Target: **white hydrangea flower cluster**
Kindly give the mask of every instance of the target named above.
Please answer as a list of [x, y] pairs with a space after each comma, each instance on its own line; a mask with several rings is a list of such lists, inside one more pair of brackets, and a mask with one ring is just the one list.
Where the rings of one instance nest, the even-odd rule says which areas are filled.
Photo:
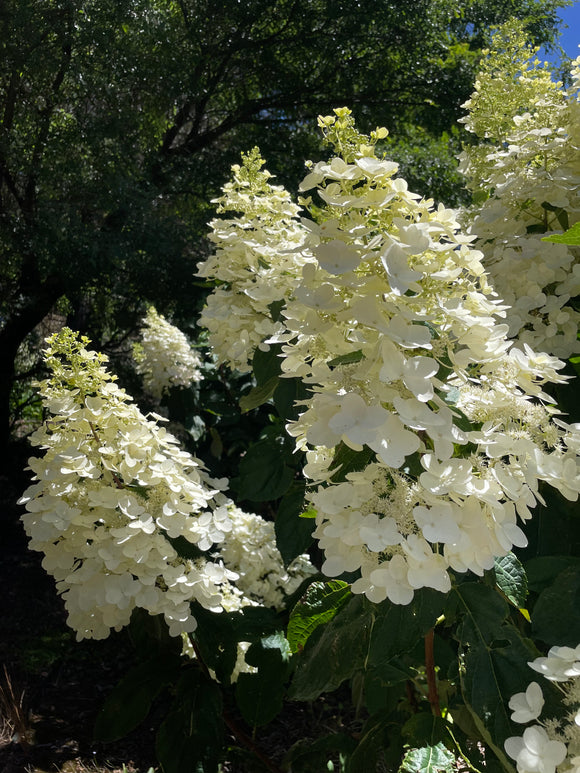
[[535, 59], [537, 49], [528, 48], [521, 22], [513, 21], [503, 26], [482, 65], [473, 95], [464, 105], [470, 112], [462, 121], [479, 139], [479, 144], [466, 146], [460, 157], [460, 167], [475, 195], [476, 204], [463, 213], [462, 220], [477, 237], [476, 245], [484, 254], [483, 263], [498, 294], [510, 307], [506, 319], [509, 335], [539, 351], [566, 358], [580, 351], [577, 335], [580, 317], [570, 300], [580, 295], [580, 248], [541, 241], [545, 235], [563, 230], [580, 220], [580, 57], [573, 63], [571, 88], [566, 89], [552, 80], [550, 70]]
[[[157, 423], [158, 416], [145, 417], [104, 367], [107, 357], [86, 349], [88, 341], [65, 328], [47, 340], [46, 362], [53, 375], [40, 384], [40, 392], [51, 417], [31, 438], [31, 442], [45, 450], [44, 456], [29, 459], [36, 480], [19, 501], [27, 507], [23, 519], [31, 549], [44, 553], [43, 568], [56, 579], [58, 592], [64, 597], [69, 623], [79, 638], [106, 638], [112, 629], [119, 630], [129, 622], [133, 608], [141, 607], [153, 615], [163, 614], [173, 636], [196, 629], [189, 603], [195, 600], [208, 609], [221, 611], [222, 597], [220, 588], [237, 577], [220, 562], [208, 559], [202, 552], [221, 542], [233, 526], [227, 512], [231, 503], [220, 490], [224, 482], [211, 480], [198, 461], [178, 448], [176, 440]], [[181, 559], [170, 540], [181, 536], [200, 550], [198, 560]]]
[[375, 157], [374, 146], [383, 129], [366, 138], [356, 131], [348, 109], [319, 120], [328, 139], [341, 155], [315, 165], [302, 184], [302, 191], [316, 187], [324, 207], [311, 206], [316, 221], [302, 221], [309, 232], [300, 282], [288, 297], [282, 313], [286, 329], [267, 340], [282, 344], [282, 372], [289, 377], [300, 377], [313, 391], [300, 417], [286, 428], [307, 453], [306, 475], [313, 481], [310, 502], [317, 512], [315, 535], [326, 555], [323, 571], [330, 576], [359, 571], [351, 590], [377, 602], [387, 598], [396, 603], [410, 603], [417, 588], [430, 587], [446, 592], [450, 587], [448, 568], [480, 574], [493, 566], [494, 559], [527, 542], [517, 521], [526, 520], [540, 495], [537, 486], [543, 479], [574, 501], [580, 490], [580, 427], [557, 423], [540, 385], [547, 381], [563, 381], [557, 372], [564, 364], [550, 356], [513, 348], [501, 317], [505, 313], [488, 288], [480, 253], [469, 245], [473, 238], [462, 234], [454, 212], [410, 193], [404, 180], [396, 177], [397, 165]]
[[276, 543], [274, 523], [264, 520], [261, 516], [243, 511], [232, 504], [227, 511], [233, 527], [219, 547], [219, 555], [225, 566], [239, 576], [236, 585], [247, 599], [254, 603], [279, 610], [283, 608], [287, 599], [307, 577], [314, 575], [317, 571], [306, 554], [300, 555], [286, 569]]
[[[248, 513], [230, 503], [227, 513], [233, 526], [218, 547], [215, 555], [237, 578], [236, 582], [222, 587], [222, 606], [226, 612], [238, 611], [248, 606], [266, 606], [279, 611], [284, 608], [287, 600], [299, 587], [303, 581], [318, 573], [307, 554], [300, 555], [286, 568], [276, 544], [274, 524], [253, 513]], [[238, 653], [236, 663], [230, 678], [232, 683], [236, 682], [240, 673], [254, 673], [258, 669], [247, 664], [244, 657], [251, 643], [242, 641], [238, 643]], [[183, 653], [192, 658], [196, 657], [195, 650], [188, 636], [184, 636]], [[217, 678], [212, 671], [212, 677]]]
[[215, 218], [210, 224], [212, 231], [208, 237], [216, 245], [215, 252], [203, 263], [198, 265], [198, 275], [216, 280], [220, 283], [208, 297], [199, 322], [209, 330], [209, 341], [219, 362], [242, 372], [250, 372], [253, 353], [257, 347], [268, 348], [264, 340], [283, 329], [272, 304], [281, 302], [295, 286], [304, 258], [298, 250], [304, 239], [304, 232], [297, 217], [299, 210], [283, 187], [272, 185], [270, 172], [261, 169], [264, 162], [257, 148], [243, 155], [243, 164], [233, 166], [233, 180], [224, 186], [222, 197], [216, 200], [218, 213], [238, 213], [228, 218]]
[[140, 341], [134, 345], [133, 354], [136, 364], [136, 371], [143, 376], [144, 386], [147, 392], [158, 399], [173, 386], [187, 386], [202, 380], [200, 357], [191, 347], [185, 334], [175, 326], [171, 324], [153, 307], [149, 307], [143, 322]]
[[544, 704], [544, 699], [541, 687], [537, 682], [532, 682], [524, 692], [513, 695], [508, 704], [512, 712], [511, 719], [518, 723], [539, 722], [525, 729], [523, 736], [512, 736], [505, 741], [506, 753], [515, 760], [518, 773], [569, 773], [580, 773], [580, 644], [576, 647], [551, 647], [547, 657], [541, 657], [529, 663], [530, 667], [552, 682], [558, 683], [563, 693], [562, 703], [567, 707], [567, 714], [561, 719], [539, 720]]

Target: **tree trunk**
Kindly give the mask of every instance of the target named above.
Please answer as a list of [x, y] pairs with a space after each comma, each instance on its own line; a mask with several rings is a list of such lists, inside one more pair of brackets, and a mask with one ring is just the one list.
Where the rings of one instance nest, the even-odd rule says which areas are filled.
[[36, 291], [28, 296], [24, 304], [7, 319], [0, 333], [0, 459], [5, 457], [8, 452], [10, 437], [11, 425], [10, 406], [10, 397], [15, 374], [15, 359], [19, 347], [26, 337], [44, 318], [50, 311], [62, 293], [62, 289], [57, 279], [53, 278], [37, 286]]

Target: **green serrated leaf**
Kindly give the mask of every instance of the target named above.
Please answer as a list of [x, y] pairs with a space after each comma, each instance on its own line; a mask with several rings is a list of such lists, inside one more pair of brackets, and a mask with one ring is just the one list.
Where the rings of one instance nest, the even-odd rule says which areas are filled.
[[552, 555], [550, 556], [537, 556], [525, 562], [525, 568], [527, 576], [529, 589], [538, 594], [552, 584], [560, 573], [569, 568], [575, 567], [580, 568], [580, 557], [563, 555]]
[[343, 606], [332, 620], [324, 625], [319, 626], [309, 638], [304, 649], [298, 657], [296, 669], [289, 694], [292, 699], [307, 701], [313, 700], [321, 694], [335, 689], [358, 670], [363, 667], [367, 657], [370, 634], [374, 621], [374, 615], [369, 605], [359, 596], [354, 596]]
[[217, 677], [221, 683], [228, 684], [236, 662], [238, 653], [238, 639], [234, 621], [231, 615], [223, 614], [216, 614], [205, 609], [200, 605], [196, 605], [191, 609], [198, 624], [193, 636], [205, 664], [215, 672]]
[[285, 566], [289, 565], [295, 558], [305, 552], [313, 541], [312, 532], [315, 526], [309, 520], [300, 518], [304, 503], [305, 485], [302, 483], [293, 485], [281, 500], [276, 514], [275, 525], [276, 543], [282, 557]]
[[182, 659], [175, 657], [166, 657], [162, 659], [151, 659], [134, 666], [111, 692], [97, 718], [94, 733], [96, 740], [108, 743], [124, 737], [144, 720], [149, 712], [153, 701], [162, 690], [168, 687], [178, 674]]
[[405, 771], [408, 773], [441, 773], [454, 773], [456, 770], [456, 760], [454, 754], [447, 749], [442, 743], [438, 743], [434, 746], [427, 746], [417, 749], [410, 750], [404, 757], [400, 771]]
[[532, 612], [532, 628], [536, 637], [548, 644], [576, 647], [580, 639], [580, 616], [578, 612], [580, 608], [580, 567], [573, 565], [559, 574], [553, 584], [541, 592]]
[[266, 439], [252, 445], [241, 460], [239, 468], [239, 476], [231, 484], [236, 486], [239, 499], [254, 501], [270, 501], [275, 500], [283, 496], [290, 486], [294, 477], [294, 471], [286, 465], [282, 456], [282, 450], [280, 445], [272, 440]]
[[503, 750], [503, 745], [506, 738], [516, 734], [517, 726], [511, 722], [508, 704], [512, 695], [525, 690], [530, 680], [528, 661], [533, 660], [537, 654], [530, 641], [522, 637], [520, 633], [507, 619], [509, 609], [507, 603], [494, 588], [478, 582], [465, 582], [453, 588], [451, 595], [459, 621], [455, 634], [461, 650], [464, 667], [460, 673], [461, 689], [465, 704], [469, 710], [485, 744], [492, 749], [506, 770], [515, 771]]
[[278, 614], [273, 608], [259, 607], [245, 607], [239, 612], [229, 613], [234, 624], [237, 638], [238, 641], [257, 642], [281, 629], [281, 622]]
[[310, 585], [303, 598], [294, 608], [291, 613], [288, 625], [287, 636], [292, 652], [296, 652], [304, 647], [308, 638], [318, 626], [328, 622], [333, 618], [349, 599], [351, 595], [348, 584], [339, 580], [332, 580], [327, 582], [315, 582]]
[[542, 241], [571, 245], [580, 245], [580, 222], [578, 222], [561, 234], [554, 234], [543, 238]]
[[332, 470], [336, 469], [336, 473], [332, 477], [333, 483], [343, 482], [349, 472], [359, 471], [365, 468], [368, 464], [375, 456], [375, 452], [366, 445], [362, 451], [356, 451], [351, 448], [341, 441], [336, 448], [330, 468]]
[[297, 378], [280, 378], [273, 395], [273, 399], [276, 410], [281, 419], [285, 420], [298, 418], [299, 411], [303, 409], [296, 406], [296, 402], [303, 400], [310, 394], [301, 379]]
[[341, 355], [329, 361], [328, 364], [329, 367], [336, 367], [340, 365], [353, 364], [361, 361], [364, 356], [362, 350], [358, 350]]
[[256, 673], [241, 673], [236, 683], [236, 702], [244, 719], [254, 728], [268, 723], [281, 711], [286, 690], [285, 684], [289, 674], [291, 654], [289, 643], [280, 631], [253, 644], [248, 650], [245, 657], [247, 663], [257, 669]]
[[382, 748], [386, 745], [387, 739], [387, 717], [383, 711], [368, 718], [363, 726], [358, 744], [348, 760], [346, 769], [346, 773], [366, 773], [377, 769], [377, 762]]
[[222, 698], [219, 685], [201, 673], [198, 668], [187, 670], [180, 680], [172, 707], [159, 729], [156, 740], [156, 752], [164, 773], [217, 773], [223, 744]]
[[413, 599], [409, 605], [397, 605], [387, 600], [375, 606], [376, 619], [373, 627], [369, 650], [368, 665], [378, 669], [389, 665], [389, 661], [396, 656], [411, 650], [425, 633], [432, 628], [443, 609], [445, 601], [445, 595], [429, 588], [423, 588], [416, 591]]
[[259, 386], [264, 384], [275, 376], [280, 376], [281, 372], [281, 361], [280, 357], [281, 349], [281, 345], [271, 345], [265, 350], [258, 348], [255, 350], [252, 362], [252, 366], [257, 385]]
[[253, 387], [250, 392], [239, 400], [240, 409], [244, 412], [252, 410], [268, 401], [273, 395], [279, 383], [279, 376], [274, 376], [261, 385]]
[[528, 591], [527, 580], [526, 573], [523, 566], [516, 556], [510, 552], [506, 556], [495, 559], [494, 568], [496, 582], [498, 587], [516, 608], [520, 608], [525, 607]]
[[433, 746], [439, 743], [445, 743], [449, 744], [452, 740], [449, 734], [448, 723], [441, 717], [436, 716], [429, 712], [419, 712], [411, 717], [402, 727], [402, 735], [409, 745], [418, 748], [425, 746]]

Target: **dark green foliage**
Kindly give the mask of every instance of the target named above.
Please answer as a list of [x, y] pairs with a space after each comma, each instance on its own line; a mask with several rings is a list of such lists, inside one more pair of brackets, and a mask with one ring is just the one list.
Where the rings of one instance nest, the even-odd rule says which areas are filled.
[[292, 651], [295, 652], [303, 649], [309, 637], [319, 625], [329, 622], [338, 612], [351, 596], [350, 589], [347, 583], [337, 580], [331, 580], [327, 582], [313, 582], [308, 588], [304, 596], [296, 605], [291, 613], [288, 625], [287, 635]]
[[559, 574], [551, 585], [542, 591], [534, 607], [532, 618], [532, 627], [534, 634], [539, 640], [551, 645], [576, 647], [580, 639], [580, 617], [578, 613], [580, 606], [580, 568], [577, 564], [566, 569]]
[[525, 607], [526, 600], [528, 592], [528, 587], [526, 573], [521, 563], [513, 553], [508, 553], [505, 557], [495, 559], [494, 570], [496, 582], [498, 587], [514, 606], [519, 607]]
[[174, 703], [159, 730], [156, 745], [158, 757], [164, 773], [217, 773], [223, 742], [222, 695], [219, 685], [195, 667], [186, 670], [177, 684]]
[[313, 541], [312, 534], [314, 527], [312, 519], [299, 517], [304, 509], [305, 486], [303, 482], [294, 482], [284, 495], [278, 506], [275, 521], [276, 543], [286, 566], [310, 547]]
[[255, 642], [248, 650], [245, 657], [246, 662], [257, 669], [256, 673], [241, 673], [236, 683], [236, 701], [242, 715], [248, 724], [254, 727], [266, 724], [281, 712], [291, 663], [291, 650], [288, 642], [282, 633], [278, 632]]
[[149, 713], [153, 701], [162, 690], [175, 680], [179, 672], [181, 658], [157, 657], [139, 663], [131, 669], [108, 697], [97, 719], [95, 727], [95, 737], [97, 741], [110, 742], [124, 737], [143, 721]]

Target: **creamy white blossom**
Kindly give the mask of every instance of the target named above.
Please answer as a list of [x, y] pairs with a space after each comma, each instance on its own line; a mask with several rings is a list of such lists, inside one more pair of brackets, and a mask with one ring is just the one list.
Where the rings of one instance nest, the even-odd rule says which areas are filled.
[[[246, 251], [254, 282], [267, 284], [271, 275], [288, 277], [278, 327], [265, 343], [281, 344], [281, 376], [301, 379], [312, 392], [300, 405], [300, 416], [286, 425], [298, 448], [308, 452], [305, 473], [312, 482], [307, 499], [317, 514], [314, 534], [326, 556], [322, 569], [329, 577], [352, 571], [359, 574], [351, 588], [374, 601], [410, 602], [417, 588], [430, 587], [445, 592], [450, 588], [449, 568], [481, 574], [493, 567], [494, 559], [527, 542], [521, 526], [540, 497], [539, 482], [546, 481], [573, 502], [580, 491], [579, 439], [577, 428], [553, 421], [555, 412], [541, 386], [549, 381], [566, 381], [557, 372], [564, 364], [525, 345], [515, 353], [504, 318], [506, 311], [487, 282], [481, 253], [463, 231], [454, 212], [411, 193], [392, 162], [374, 156], [377, 132], [367, 138], [356, 131], [349, 110], [342, 108], [319, 120], [327, 139], [339, 151], [335, 157], [313, 165], [301, 188], [319, 199], [301, 201], [313, 219], [302, 219], [303, 235], [291, 268], [274, 238], [267, 266], [262, 266]], [[256, 209], [263, 206], [264, 189], [259, 189]], [[262, 318], [270, 324], [269, 312], [262, 308]], [[246, 229], [261, 228], [256, 226], [244, 219]]]
[[513, 721], [521, 723], [536, 721], [540, 723], [527, 728], [521, 737], [515, 736], [506, 739], [504, 746], [507, 753], [516, 763], [518, 773], [553, 773], [557, 769], [558, 773], [573, 773], [577, 771], [580, 758], [580, 644], [576, 647], [555, 646], [550, 649], [547, 657], [540, 657], [529, 663], [530, 667], [550, 681], [559, 683], [562, 703], [562, 715], [555, 718], [540, 718], [544, 705], [542, 690], [538, 682], [531, 682], [525, 692], [514, 695], [509, 702]]
[[580, 294], [580, 248], [542, 241], [543, 236], [564, 230], [580, 219], [580, 57], [572, 65], [572, 85], [567, 89], [552, 79], [550, 68], [536, 60], [537, 50], [528, 46], [521, 22], [511, 21], [502, 27], [483, 61], [472, 96], [464, 105], [470, 112], [462, 121], [479, 139], [479, 144], [467, 144], [460, 158], [460, 168], [466, 176], [477, 203], [463, 213], [462, 220], [477, 239], [475, 244], [484, 254], [483, 264], [497, 293], [510, 307], [506, 318], [510, 337], [517, 337], [520, 346], [528, 344], [534, 349], [564, 358], [580, 351], [577, 333], [580, 316], [572, 300]]
[[226, 567], [237, 575], [236, 586], [248, 600], [254, 603], [280, 610], [284, 607], [285, 602], [307, 577], [317, 573], [306, 553], [299, 556], [286, 568], [277, 547], [273, 522], [264, 520], [261, 516], [245, 512], [232, 504], [228, 508], [228, 516], [233, 526], [219, 547], [218, 554]]
[[264, 341], [283, 329], [276, 308], [297, 284], [297, 276], [304, 261], [298, 249], [304, 239], [304, 229], [298, 218], [299, 209], [282, 186], [272, 185], [270, 172], [260, 169], [264, 163], [256, 149], [243, 156], [243, 164], [233, 166], [233, 180], [224, 186], [222, 197], [216, 200], [218, 214], [229, 213], [229, 217], [216, 217], [211, 223], [212, 232], [209, 237], [215, 246], [215, 251], [205, 262], [198, 265], [198, 275], [216, 281], [217, 285], [208, 297], [199, 321], [209, 332], [209, 341], [219, 362], [243, 372], [250, 371], [253, 353], [257, 347], [268, 348]]
[[505, 748], [509, 756], [516, 761], [518, 773], [554, 773], [558, 765], [565, 759], [567, 750], [565, 744], [560, 741], [550, 739], [545, 729], [539, 726], [532, 726], [525, 730], [522, 737], [513, 737], [506, 739]]
[[152, 307], [149, 307], [142, 327], [140, 340], [134, 347], [133, 353], [137, 372], [142, 375], [145, 388], [152, 396], [159, 398], [173, 386], [188, 386], [201, 380], [201, 361], [198, 354], [192, 349], [187, 338], [183, 332], [169, 322]]
[[[43, 566], [56, 580], [58, 591], [64, 598], [69, 624], [80, 638], [102, 638], [128, 624], [133, 609], [140, 607], [154, 615], [163, 614], [173, 636], [192, 631], [197, 627], [189, 605], [194, 600], [210, 610], [220, 611], [222, 602], [221, 587], [237, 577], [218, 560], [214, 561], [202, 553], [223, 540], [232, 527], [228, 512], [229, 501], [222, 492], [224, 481], [211, 480], [198, 460], [178, 448], [177, 441], [157, 422], [160, 417], [143, 415], [104, 367], [107, 358], [86, 348], [88, 342], [65, 328], [49, 340], [45, 358], [52, 375], [40, 384], [40, 392], [51, 417], [31, 438], [32, 445], [39, 446], [45, 453], [29, 460], [36, 479], [20, 500], [28, 512], [22, 518], [32, 549], [44, 553]], [[181, 558], [171, 541], [179, 536], [200, 549], [199, 559], [189, 560]]]
[[544, 703], [544, 699], [540, 685], [536, 682], [531, 682], [524, 693], [519, 693], [512, 696], [509, 702], [509, 707], [513, 712], [511, 716], [512, 721], [520, 723], [525, 723], [536, 719], [540, 716]]

